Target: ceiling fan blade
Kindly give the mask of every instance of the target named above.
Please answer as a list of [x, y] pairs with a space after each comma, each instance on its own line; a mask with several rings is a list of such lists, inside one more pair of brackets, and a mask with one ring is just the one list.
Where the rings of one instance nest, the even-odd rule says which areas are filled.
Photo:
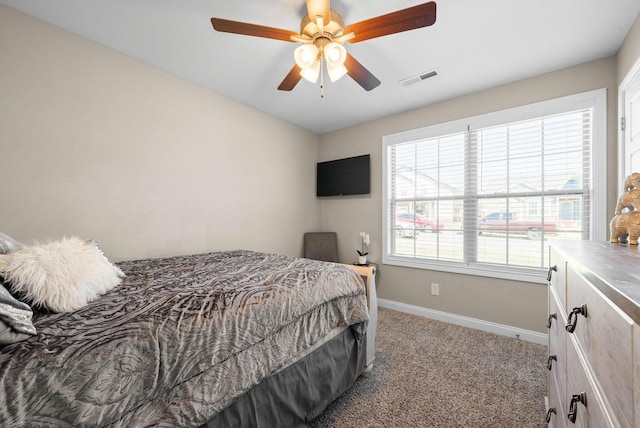
[[292, 42], [291, 36], [299, 36], [298, 34], [292, 31], [253, 24], [211, 17], [211, 23], [216, 31], [246, 35], [266, 38]]
[[287, 91], [291, 91], [295, 87], [302, 77], [300, 73], [302, 69], [295, 63], [293, 67], [278, 87], [277, 90]]
[[374, 38], [406, 31], [433, 25], [436, 19], [436, 3], [432, 1], [426, 3], [359, 22], [348, 26], [344, 29], [344, 33], [355, 32], [355, 37], [348, 41], [351, 43], [355, 43]]
[[363, 88], [367, 91], [369, 91], [379, 86], [381, 82], [351, 55], [347, 53], [346, 59], [344, 64], [347, 69], [347, 74], [354, 80]]
[[307, 10], [308, 15], [311, 22], [316, 23], [316, 17], [320, 15], [323, 19], [325, 25], [331, 21], [330, 0], [306, 0]]

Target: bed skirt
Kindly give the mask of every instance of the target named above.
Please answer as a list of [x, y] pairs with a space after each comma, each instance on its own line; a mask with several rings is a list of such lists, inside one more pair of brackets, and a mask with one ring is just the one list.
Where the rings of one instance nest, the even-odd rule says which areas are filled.
[[318, 417], [330, 403], [348, 389], [363, 371], [366, 358], [366, 321], [349, 327], [317, 349], [296, 362], [258, 384], [250, 390], [237, 398], [226, 408], [211, 418], [202, 428], [255, 427], [273, 427], [286, 428], [307, 427], [309, 422]]

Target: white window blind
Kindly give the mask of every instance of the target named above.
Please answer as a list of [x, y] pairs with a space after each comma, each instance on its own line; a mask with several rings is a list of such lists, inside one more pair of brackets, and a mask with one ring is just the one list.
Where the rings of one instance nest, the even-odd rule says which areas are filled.
[[394, 135], [384, 138], [384, 229], [385, 263], [520, 279], [542, 278], [548, 263], [548, 239], [592, 239], [594, 191], [602, 194], [602, 189], [594, 184], [594, 177], [602, 175], [603, 162], [594, 162], [594, 148], [602, 133], [596, 133], [594, 129], [604, 127], [604, 123], [596, 124], [596, 118], [604, 115], [597, 110], [597, 97], [584, 96], [483, 116]]

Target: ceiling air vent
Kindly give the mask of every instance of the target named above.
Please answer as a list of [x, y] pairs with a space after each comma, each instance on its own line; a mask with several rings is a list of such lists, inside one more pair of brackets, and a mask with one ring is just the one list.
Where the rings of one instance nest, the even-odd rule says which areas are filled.
[[405, 87], [413, 84], [418, 83], [433, 77], [437, 76], [438, 74], [436, 70], [432, 70], [432, 71], [423, 72], [423, 73], [400, 80], [400, 83]]

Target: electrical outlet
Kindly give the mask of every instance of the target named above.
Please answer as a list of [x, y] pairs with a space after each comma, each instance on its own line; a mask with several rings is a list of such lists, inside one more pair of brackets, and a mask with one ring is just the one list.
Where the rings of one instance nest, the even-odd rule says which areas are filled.
[[431, 283], [431, 295], [439, 296], [439, 284], [437, 283]]

